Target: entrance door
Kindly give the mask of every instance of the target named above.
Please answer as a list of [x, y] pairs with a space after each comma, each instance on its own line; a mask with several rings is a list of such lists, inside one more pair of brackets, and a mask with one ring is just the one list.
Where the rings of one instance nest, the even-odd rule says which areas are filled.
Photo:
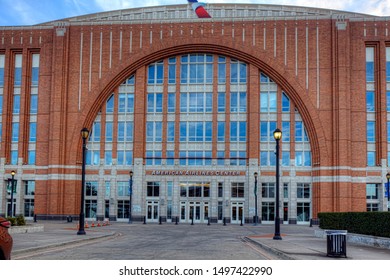
[[148, 222], [158, 222], [159, 216], [159, 202], [157, 201], [147, 201], [147, 216], [146, 218]]
[[244, 224], [244, 203], [240, 202], [232, 202], [231, 209], [231, 218], [232, 216], [231, 223], [233, 223], [237, 224], [241, 223], [241, 220]]
[[195, 223], [203, 223], [208, 221], [209, 213], [209, 202], [202, 202], [190, 201], [192, 202], [186, 201], [181, 201], [180, 206], [180, 222], [187, 223], [192, 223], [192, 221]]
[[189, 217], [188, 221], [190, 222], [199, 223], [201, 220], [201, 207], [200, 202], [189, 202]]

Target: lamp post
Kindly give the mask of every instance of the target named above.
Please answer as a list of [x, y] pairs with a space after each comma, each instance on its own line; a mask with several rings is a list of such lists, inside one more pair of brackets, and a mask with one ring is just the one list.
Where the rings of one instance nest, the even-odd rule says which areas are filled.
[[386, 175], [387, 181], [387, 206], [389, 212], [390, 210], [390, 185], [389, 183], [390, 179], [390, 175], [389, 171]]
[[11, 177], [11, 209], [10, 214], [11, 212], [11, 217], [14, 217], [13, 201], [14, 185], [14, 180], [15, 172], [13, 169], [11, 172], [12, 179]]
[[258, 222], [258, 207], [257, 190], [257, 181], [258, 173], [256, 172], [254, 172], [255, 184], [254, 190], [255, 202], [255, 218], [254, 225], [256, 226]]
[[86, 149], [86, 139], [87, 139], [89, 135], [89, 131], [88, 129], [84, 127], [81, 131], [82, 141], [82, 167], [81, 194], [81, 203], [80, 207], [79, 224], [79, 229], [77, 233], [77, 235], [85, 235], [86, 233], [84, 229], [84, 225], [85, 215], [84, 210], [85, 182], [85, 169]]
[[280, 227], [279, 206], [279, 142], [282, 136], [282, 134], [281, 130], [277, 128], [273, 133], [274, 137], [276, 141], [276, 153], [275, 151], [276, 157], [276, 208], [275, 227], [275, 231], [273, 239], [276, 240], [280, 240], [282, 239], [280, 235]]
[[129, 219], [128, 224], [131, 224], [132, 222], [132, 196], [133, 180], [133, 171], [130, 171], [129, 173], [130, 177], [129, 184]]

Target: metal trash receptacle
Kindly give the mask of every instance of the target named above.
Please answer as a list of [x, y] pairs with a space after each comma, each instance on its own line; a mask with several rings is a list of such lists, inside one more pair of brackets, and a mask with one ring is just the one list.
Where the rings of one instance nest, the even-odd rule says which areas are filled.
[[332, 257], [347, 257], [346, 251], [346, 247], [347, 231], [345, 230], [325, 230], [327, 242], [327, 256]]

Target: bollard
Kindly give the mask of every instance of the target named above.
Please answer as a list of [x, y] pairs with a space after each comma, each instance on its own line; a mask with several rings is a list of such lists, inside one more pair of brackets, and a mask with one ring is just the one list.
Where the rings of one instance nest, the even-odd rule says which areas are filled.
[[207, 225], [210, 226], [210, 217], [208, 217], [208, 221]]
[[309, 227], [312, 227], [312, 219], [310, 219], [310, 223]]
[[224, 216], [223, 221], [223, 225], [226, 226], [226, 218]]
[[143, 224], [146, 224], [146, 216], [144, 216], [143, 219]]
[[176, 220], [175, 225], [178, 225], [178, 217], [176, 215]]
[[162, 222], [162, 217], [160, 215], [159, 219], [159, 223], [161, 226]]
[[241, 220], [240, 226], [243, 226], [243, 217]]
[[191, 225], [194, 225], [194, 217], [192, 215], [192, 220]]
[[35, 213], [34, 218], [34, 223], [38, 222], [37, 221], [37, 215]]

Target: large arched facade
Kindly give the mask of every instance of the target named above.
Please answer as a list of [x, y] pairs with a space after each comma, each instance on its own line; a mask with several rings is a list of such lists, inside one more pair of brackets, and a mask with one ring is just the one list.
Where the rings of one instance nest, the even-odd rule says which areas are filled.
[[[77, 217], [80, 205], [81, 153], [81, 130], [84, 126], [92, 132], [88, 141], [86, 206], [88, 218], [127, 220], [131, 207], [134, 220], [172, 220], [178, 217], [183, 223], [192, 220], [221, 222], [221, 216], [233, 222], [251, 222], [255, 213], [255, 179], [253, 173], [257, 172], [257, 213], [263, 223], [272, 222], [275, 204], [275, 143], [270, 134], [275, 127], [282, 129], [281, 155], [280, 213], [286, 223], [308, 222], [323, 211], [354, 211], [379, 210], [385, 207], [384, 189], [382, 183], [388, 160], [388, 140], [380, 132], [387, 131], [387, 89], [388, 34], [386, 25], [381, 18], [319, 9], [265, 5], [208, 5], [212, 19], [197, 19], [188, 5], [175, 5], [88, 15], [42, 24], [31, 28], [29, 37], [21, 29], [3, 28], [0, 43], [1, 155], [0, 168], [4, 170], [4, 179], [0, 186], [0, 213], [8, 214], [12, 204], [16, 212], [41, 218], [63, 218], [70, 214]], [[7, 188], [10, 170], [15, 170], [19, 189], [15, 194], [13, 204]], [[133, 173], [132, 208], [127, 190], [130, 169]]]

